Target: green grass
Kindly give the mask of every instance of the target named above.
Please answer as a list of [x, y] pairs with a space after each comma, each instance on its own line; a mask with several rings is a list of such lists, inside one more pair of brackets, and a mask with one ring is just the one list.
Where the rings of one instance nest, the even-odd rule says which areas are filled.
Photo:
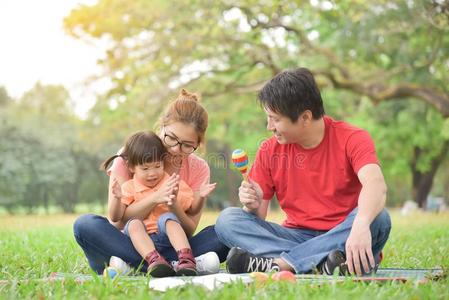
[[[80, 249], [73, 238], [71, 226], [76, 216], [68, 215], [40, 216], [1, 216], [0, 224], [0, 299], [18, 299], [35, 298], [120, 299], [126, 298], [141, 299], [155, 298], [166, 299], [305, 299], [315, 298], [348, 299], [449, 299], [449, 278], [424, 284], [391, 282], [387, 283], [360, 283], [348, 282], [324, 285], [290, 284], [282, 282], [271, 283], [262, 288], [256, 285], [230, 284], [221, 289], [210, 292], [200, 287], [190, 286], [171, 290], [165, 293], [160, 293], [149, 290], [147, 284], [149, 279], [144, 277], [133, 281], [120, 280], [116, 282], [104, 281], [100, 278], [83, 284], [78, 284], [72, 280], [61, 282], [47, 282], [37, 280], [48, 276], [53, 272], [90, 273], [87, 263]], [[431, 268], [440, 266], [447, 269], [449, 265], [449, 213], [433, 214], [417, 213], [405, 217], [392, 212], [393, 227], [389, 242], [384, 250], [385, 258], [381, 267]], [[206, 213], [203, 218], [200, 227], [213, 223], [217, 213]], [[282, 220], [282, 214], [272, 214], [271, 219], [277, 221]]]

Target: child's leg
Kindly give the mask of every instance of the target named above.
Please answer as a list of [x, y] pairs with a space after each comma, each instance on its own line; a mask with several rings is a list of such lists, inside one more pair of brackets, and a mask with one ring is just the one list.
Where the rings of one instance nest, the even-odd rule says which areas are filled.
[[178, 264], [176, 269], [176, 273], [179, 277], [183, 275], [192, 276], [197, 275], [196, 264], [195, 260], [186, 235], [176, 216], [172, 213], [165, 213], [159, 218], [158, 223], [159, 232], [167, 235], [171, 244], [176, 251], [179, 259]]
[[132, 219], [134, 220], [130, 220], [127, 226], [127, 231], [134, 246], [138, 253], [144, 258], [149, 253], [155, 250], [154, 244], [147, 232], [145, 226], [142, 221], [137, 219]]
[[172, 220], [168, 220], [166, 223], [166, 233], [169, 239], [171, 244], [176, 251], [178, 251], [185, 248], [189, 248], [190, 250], [190, 245], [188, 241], [187, 237], [181, 225], [176, 221]]
[[134, 247], [140, 255], [144, 258], [148, 265], [147, 272], [154, 277], [164, 277], [174, 275], [174, 271], [170, 264], [161, 256], [155, 248], [154, 244], [150, 237], [146, 231], [145, 224], [141, 220], [137, 219], [131, 219], [126, 225], [124, 230], [126, 235], [129, 235]]

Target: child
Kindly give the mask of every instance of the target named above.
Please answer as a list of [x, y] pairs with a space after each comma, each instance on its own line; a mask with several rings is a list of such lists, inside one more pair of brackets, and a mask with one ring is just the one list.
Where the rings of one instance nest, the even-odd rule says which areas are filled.
[[[131, 180], [124, 183], [121, 188], [116, 180], [112, 186], [112, 191], [117, 201], [115, 210], [118, 215], [123, 216], [127, 206], [134, 202], [145, 201], [153, 206], [150, 214], [145, 220], [133, 219], [129, 220], [124, 229], [125, 234], [129, 236], [135, 248], [148, 264], [148, 273], [154, 277], [163, 277], [175, 275], [183, 275], [192, 276], [197, 275], [196, 264], [185, 232], [174, 214], [167, 214], [167, 212], [186, 211], [191, 207], [193, 199], [193, 192], [185, 182], [180, 180], [177, 174], [168, 175], [164, 170], [164, 158], [166, 154], [166, 150], [160, 138], [152, 132], [138, 132], [128, 139], [121, 154], [112, 156], [104, 162], [102, 166], [105, 170], [114, 158], [120, 156], [125, 160], [133, 176]], [[172, 246], [177, 252], [179, 261], [175, 271], [169, 263], [156, 251], [152, 238], [148, 235], [159, 231], [166, 233]], [[215, 188], [215, 184], [208, 184], [203, 189], [202, 196], [206, 196]]]

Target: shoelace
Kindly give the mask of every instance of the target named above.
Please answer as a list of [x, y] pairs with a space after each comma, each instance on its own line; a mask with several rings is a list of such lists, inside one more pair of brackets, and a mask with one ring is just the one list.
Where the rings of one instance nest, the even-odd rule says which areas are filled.
[[249, 262], [247, 270], [248, 273], [255, 272], [264, 272], [271, 271], [275, 269], [280, 269], [276, 266], [272, 266], [274, 260], [273, 258], [255, 257], [249, 257]]

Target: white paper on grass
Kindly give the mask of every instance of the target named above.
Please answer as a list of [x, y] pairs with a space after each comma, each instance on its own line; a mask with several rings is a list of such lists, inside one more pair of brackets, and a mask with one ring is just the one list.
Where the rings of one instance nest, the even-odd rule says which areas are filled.
[[149, 288], [158, 291], [164, 292], [168, 289], [177, 287], [185, 285], [189, 283], [197, 285], [201, 285], [210, 290], [221, 287], [226, 283], [234, 282], [240, 280], [245, 283], [252, 280], [248, 277], [243, 277], [238, 275], [223, 273], [214, 274], [194, 277], [187, 277], [184, 279], [171, 277], [152, 279], [149, 282]]

